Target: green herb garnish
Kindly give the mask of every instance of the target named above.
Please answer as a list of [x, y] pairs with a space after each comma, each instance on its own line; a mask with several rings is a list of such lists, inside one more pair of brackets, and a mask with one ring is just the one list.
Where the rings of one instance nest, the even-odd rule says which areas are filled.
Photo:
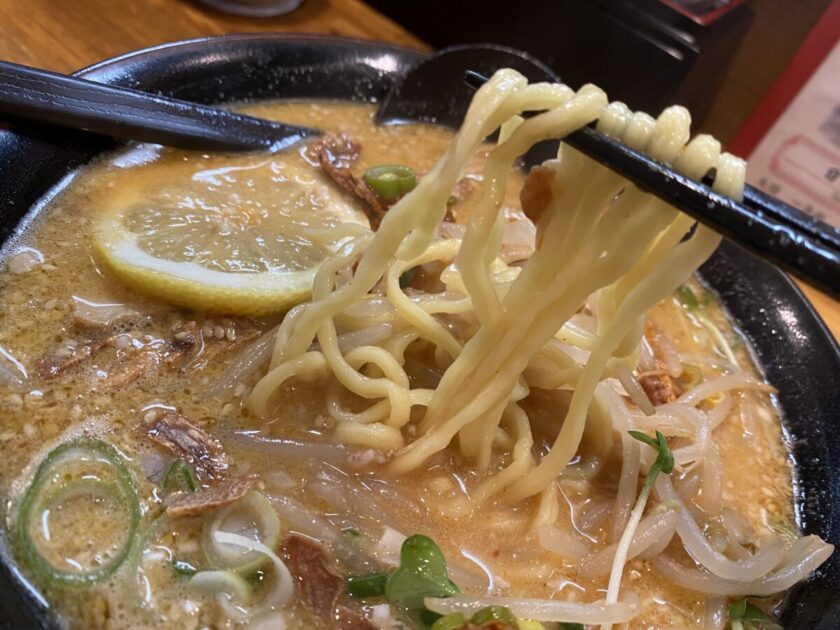
[[583, 624], [579, 623], [570, 623], [562, 622], [558, 625], [560, 630], [585, 630]]
[[656, 460], [648, 472], [640, 498], [645, 492], [645, 488], [649, 491], [656, 479], [657, 475], [661, 472], [668, 474], [672, 472], [674, 465], [674, 457], [668, 446], [665, 437], [657, 430], [655, 433], [655, 439], [642, 432], [632, 430], [627, 432], [634, 438], [655, 448], [658, 452]]
[[346, 579], [346, 592], [352, 597], [360, 599], [375, 597], [380, 597], [385, 595], [385, 589], [388, 579], [388, 575], [384, 573], [374, 573], [370, 574], [357, 576], [351, 576]]
[[766, 623], [771, 621], [764, 612], [764, 611], [748, 601], [746, 597], [729, 604], [728, 613], [731, 630], [756, 630]]
[[614, 603], [618, 601], [620, 584], [625, 564], [628, 558], [630, 546], [643, 514], [649, 496], [657, 477], [661, 473], [670, 474], [674, 466], [674, 457], [667, 444], [665, 437], [657, 430], [653, 438], [639, 431], [628, 431], [631, 437], [651, 446], [657, 450], [657, 457], [647, 474], [645, 481], [634, 506], [629, 516], [628, 522], [617, 546], [611, 570], [606, 599], [606, 603]]
[[424, 609], [424, 599], [428, 597], [450, 597], [460, 593], [460, 589], [448, 577], [445, 559], [440, 549], [432, 539], [423, 535], [412, 535], [405, 540], [401, 548], [400, 567], [388, 578], [385, 588], [385, 595], [390, 603], [400, 608], [419, 611]]

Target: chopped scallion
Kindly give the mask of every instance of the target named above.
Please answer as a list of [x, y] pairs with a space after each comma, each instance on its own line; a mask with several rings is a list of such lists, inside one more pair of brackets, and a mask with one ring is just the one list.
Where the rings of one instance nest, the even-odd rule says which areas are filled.
[[387, 164], [370, 168], [363, 175], [364, 180], [368, 187], [381, 199], [386, 202], [394, 202], [415, 188], [416, 184], [416, 174], [411, 168], [403, 165]]

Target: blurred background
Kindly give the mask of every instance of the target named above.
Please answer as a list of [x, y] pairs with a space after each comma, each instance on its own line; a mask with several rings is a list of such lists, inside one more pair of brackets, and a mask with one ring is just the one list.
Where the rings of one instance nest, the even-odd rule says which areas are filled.
[[589, 81], [603, 87], [612, 99], [624, 100], [634, 108], [654, 112], [674, 102], [687, 106], [704, 129], [724, 140], [731, 138], [804, 40], [830, 2], [826, 0], [599, 0], [528, 0], [518, 5], [528, 10], [513, 10], [509, 0], [424, 0], [420, 11], [417, 3], [388, 0], [366, 0], [371, 5], [436, 48], [464, 42], [490, 41], [526, 50], [552, 66], [572, 88]]

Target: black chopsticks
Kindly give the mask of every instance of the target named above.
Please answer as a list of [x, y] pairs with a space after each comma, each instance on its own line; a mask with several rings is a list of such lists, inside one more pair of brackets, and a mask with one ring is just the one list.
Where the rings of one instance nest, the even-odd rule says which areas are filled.
[[[737, 202], [714, 191], [704, 183], [693, 180], [591, 128], [587, 127], [567, 136], [563, 141], [630, 180], [641, 188], [668, 202], [724, 236], [836, 298], [840, 298], [840, 231], [797, 209], [750, 186], [745, 186], [743, 202]], [[479, 88], [487, 79], [478, 73], [467, 71], [464, 79], [473, 88]]]
[[237, 114], [224, 110], [129, 89], [107, 85], [6, 62], [0, 62], [0, 119], [51, 124], [89, 131], [119, 138], [157, 143], [185, 149], [235, 151], [278, 150], [319, 131]]

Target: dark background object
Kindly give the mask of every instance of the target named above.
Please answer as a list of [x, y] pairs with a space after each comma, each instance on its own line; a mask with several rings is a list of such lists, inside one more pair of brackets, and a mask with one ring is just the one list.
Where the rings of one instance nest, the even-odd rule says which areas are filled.
[[[840, 372], [840, 350], [800, 292], [779, 270], [726, 243], [702, 269], [703, 278], [717, 292], [751, 342], [768, 378], [777, 388], [797, 468], [796, 502], [799, 521], [804, 531], [818, 534], [836, 545], [840, 540], [840, 435], [835, 426], [840, 413], [840, 394], [833, 377]], [[204, 103], [218, 103], [222, 91], [231, 100], [318, 96], [367, 100], [384, 96], [394, 75], [422, 57], [420, 53], [379, 44], [317, 38], [270, 36], [242, 36], [193, 42], [140, 53], [94, 67], [84, 75], [107, 83], [141, 88]], [[70, 132], [24, 135], [0, 131], [0, 241], [5, 241], [25, 217], [33, 203], [52, 189], [66, 173], [116, 145], [111, 141], [91, 142], [89, 136]], [[783, 618], [784, 627], [834, 630], [840, 617], [840, 554], [836, 554], [815, 577], [788, 597]], [[0, 544], [0, 629], [57, 628], [56, 621], [14, 568], [4, 544]]]
[[[436, 47], [477, 41], [498, 43], [526, 50], [549, 64], [569, 85], [587, 81], [599, 83], [613, 99], [624, 99], [632, 108], [654, 112], [674, 102], [691, 107], [696, 129], [711, 133], [724, 142], [732, 138], [803, 41], [831, 0], [750, 0], [705, 29], [685, 18], [676, 18], [675, 29], [687, 32], [695, 40], [693, 47], [677, 38], [675, 50], [685, 60], [681, 62], [661, 45], [672, 39], [669, 35], [649, 41], [632, 33], [657, 33], [633, 12], [656, 4], [653, 15], [656, 20], [661, 12], [678, 13], [655, 0], [530, 0], [516, 5], [502, 0], [459, 0], [455, 2], [425, 0], [422, 4], [389, 0], [364, 0]], [[700, 51], [696, 64], [691, 63], [696, 48]], [[653, 67], [657, 74], [648, 81], [642, 78], [650, 75]]]
[[389, 0], [365, 0], [370, 4], [434, 46], [442, 47], [465, 42], [487, 41], [525, 50], [546, 63], [568, 84], [575, 89], [589, 81], [605, 89], [611, 100], [622, 100], [633, 108], [655, 113], [674, 102], [685, 105], [699, 122], [704, 118], [718, 85], [725, 76], [726, 64], [752, 16], [743, 4], [705, 27], [658, 0], [530, 0], [515, 9], [508, 0], [458, 0], [455, 12], [451, 0], [424, 0], [422, 12], [415, 3]]

